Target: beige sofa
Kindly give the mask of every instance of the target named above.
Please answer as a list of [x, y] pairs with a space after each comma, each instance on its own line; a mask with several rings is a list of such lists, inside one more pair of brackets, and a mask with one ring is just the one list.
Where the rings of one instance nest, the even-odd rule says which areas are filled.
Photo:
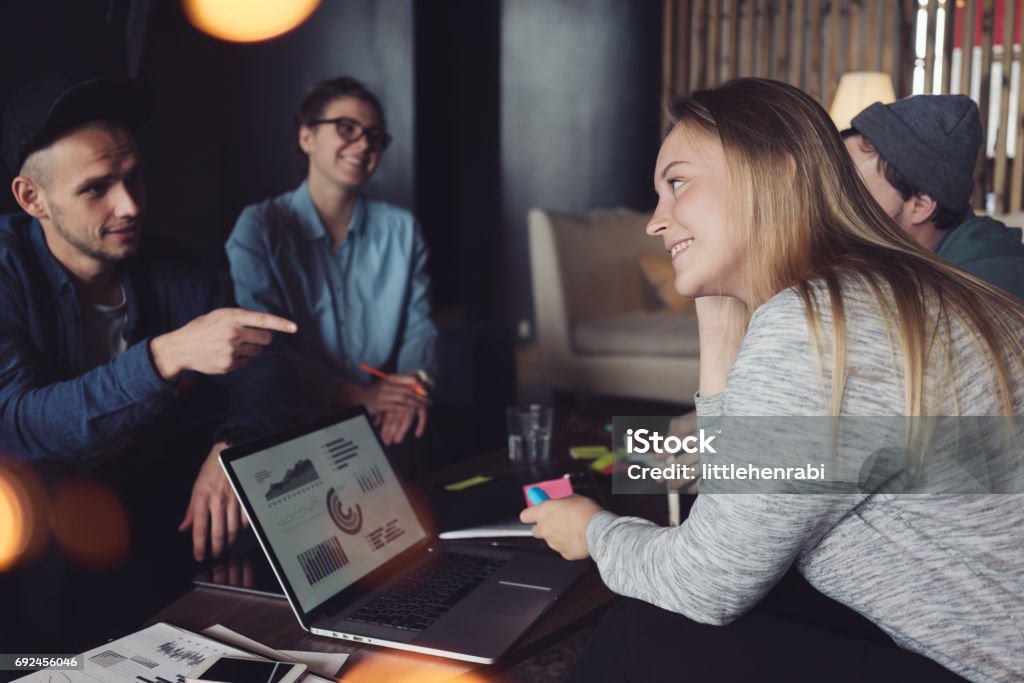
[[539, 368], [543, 382], [553, 390], [616, 396], [690, 404], [698, 382], [698, 343], [696, 317], [691, 313], [681, 313], [659, 310], [652, 290], [646, 283], [636, 259], [643, 253], [662, 254], [668, 262], [661, 240], [646, 235], [644, 229], [649, 215], [625, 209], [606, 209], [580, 215], [533, 209], [528, 213], [530, 256]]

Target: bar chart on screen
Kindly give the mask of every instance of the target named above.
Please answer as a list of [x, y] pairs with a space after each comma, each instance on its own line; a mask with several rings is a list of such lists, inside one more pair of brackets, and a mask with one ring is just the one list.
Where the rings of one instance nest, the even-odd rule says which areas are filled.
[[367, 493], [384, 485], [385, 481], [384, 477], [379, 466], [374, 465], [370, 468], [359, 472], [355, 475], [358, 483], [363, 493]]
[[330, 575], [340, 570], [348, 564], [349, 560], [337, 538], [333, 537], [300, 554], [297, 559], [310, 585], [315, 584]]

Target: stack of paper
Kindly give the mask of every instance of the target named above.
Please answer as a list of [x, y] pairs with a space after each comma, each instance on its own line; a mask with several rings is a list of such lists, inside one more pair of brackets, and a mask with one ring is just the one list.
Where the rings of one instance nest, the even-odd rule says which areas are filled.
[[[185, 675], [209, 657], [218, 656], [262, 657], [284, 661], [298, 661], [307, 665], [311, 670], [324, 673], [328, 678], [307, 674], [303, 681], [329, 681], [348, 655], [327, 655], [299, 652], [281, 653], [259, 644], [221, 626], [206, 630], [226, 641], [239, 642], [243, 649], [164, 623], [160, 623], [88, 651], [79, 656], [84, 662], [84, 670], [64, 670], [50, 669], [40, 670], [18, 680], [35, 683], [125, 683], [183, 683]], [[308, 661], [304, 655], [313, 655]]]

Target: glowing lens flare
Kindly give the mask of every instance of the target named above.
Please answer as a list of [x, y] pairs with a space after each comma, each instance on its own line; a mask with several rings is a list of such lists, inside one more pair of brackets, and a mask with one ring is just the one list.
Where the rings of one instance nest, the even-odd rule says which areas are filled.
[[470, 667], [464, 663], [411, 653], [390, 651], [374, 653], [386, 656], [358, 662], [339, 679], [339, 683], [441, 683], [457, 677], [458, 681], [466, 683], [494, 683], [495, 679], [489, 678], [477, 673], [464, 673]]
[[246, 43], [267, 40], [278, 36], [296, 27], [308, 18], [319, 5], [320, 0], [183, 0], [184, 11], [189, 21], [198, 29], [212, 36], [226, 41]]
[[95, 569], [101, 569], [116, 566], [124, 561], [128, 553], [130, 538], [129, 524], [125, 510], [117, 496], [108, 488], [96, 482], [82, 480], [62, 483], [55, 492], [51, 514], [54, 534], [67, 556], [82, 566]]
[[34, 523], [32, 509], [25, 490], [9, 470], [0, 469], [0, 571], [4, 571], [12, 567], [23, 555], [33, 534]]

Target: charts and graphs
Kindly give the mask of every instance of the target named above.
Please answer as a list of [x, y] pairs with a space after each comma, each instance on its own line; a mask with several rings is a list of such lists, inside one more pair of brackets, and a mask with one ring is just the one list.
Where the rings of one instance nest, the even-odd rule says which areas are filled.
[[326, 501], [328, 512], [332, 520], [339, 529], [343, 532], [350, 535], [356, 534], [361, 530], [363, 521], [362, 511], [358, 503], [353, 507], [347, 507], [343, 505], [338, 497], [334, 488], [331, 488], [328, 492]]
[[173, 641], [163, 643], [158, 646], [158, 651], [170, 660], [186, 663], [190, 668], [194, 668], [203, 662], [206, 656], [199, 650], [190, 648], [189, 644], [183, 644]]
[[356, 473], [356, 479], [363, 493], [367, 493], [372, 490], [383, 486], [385, 482], [384, 478], [379, 466], [374, 465], [368, 469]]
[[328, 442], [323, 445], [324, 451], [328, 459], [337, 470], [341, 470], [347, 467], [353, 459], [358, 456], [358, 447], [353, 441], [343, 438], [339, 438]]
[[398, 519], [393, 519], [385, 525], [376, 529], [368, 534], [366, 538], [373, 551], [379, 550], [392, 541], [403, 535], [404, 531], [398, 524]]
[[297, 559], [310, 585], [313, 585], [341, 569], [350, 562], [337, 538], [332, 537], [327, 540], [300, 554]]
[[20, 680], [33, 683], [183, 683], [187, 673], [208, 658], [214, 656], [236, 656], [244, 654], [241, 650], [164, 623], [160, 623], [83, 653], [84, 668], [80, 670], [39, 670]]
[[307, 459], [301, 459], [296, 462], [294, 466], [288, 469], [281, 480], [270, 484], [266, 494], [266, 499], [269, 505], [274, 505], [294, 497], [305, 491], [309, 487], [319, 484], [321, 481], [312, 462]]
[[126, 660], [130, 661], [152, 670], [159, 666], [159, 664], [144, 656], [136, 654], [131, 656], [114, 650], [107, 649], [102, 652], [88, 657], [88, 659], [105, 668], [109, 668]]

